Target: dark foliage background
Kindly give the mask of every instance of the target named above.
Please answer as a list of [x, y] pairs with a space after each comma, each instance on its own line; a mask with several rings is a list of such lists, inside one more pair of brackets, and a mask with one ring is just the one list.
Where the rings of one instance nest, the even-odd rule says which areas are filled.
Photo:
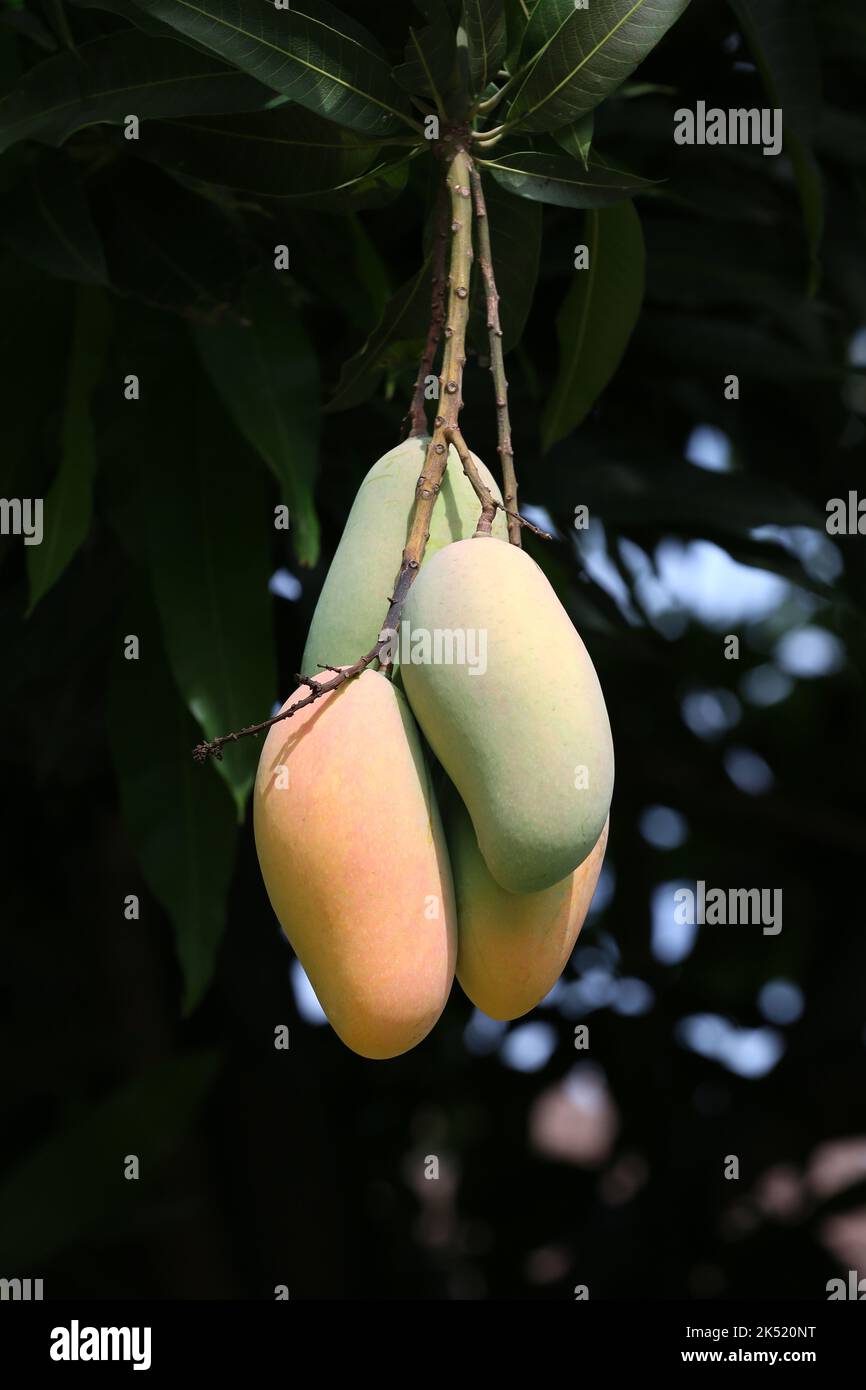
[[[179, 121], [144, 121], [138, 146], [115, 125], [87, 125], [56, 149], [25, 139], [2, 156], [2, 496], [47, 498], [43, 546], [0, 537], [4, 828], [0, 1275], [44, 1276], [47, 1295], [268, 1298], [284, 1283], [294, 1298], [569, 1298], [584, 1283], [593, 1298], [824, 1297], [827, 1279], [866, 1266], [866, 940], [862, 931], [864, 537], [826, 535], [826, 502], [863, 486], [866, 342], [866, 21], [856, 0], [785, 6], [784, 42], [769, 55], [791, 99], [770, 98], [739, 24], [750, 7], [697, 0], [639, 69], [650, 91], [612, 98], [596, 113], [595, 142], [612, 162], [661, 183], [637, 201], [647, 253], [644, 306], [619, 370], [580, 426], [543, 451], [545, 412], [561, 362], [555, 327], [590, 213], [546, 205], [534, 300], [508, 364], [521, 498], [552, 516], [560, 539], [532, 547], [583, 631], [606, 692], [618, 757], [605, 887], [557, 996], [503, 1034], [482, 1025], [456, 987], [441, 1023], [418, 1049], [392, 1063], [365, 1063], [307, 1016], [258, 874], [245, 795], [258, 744], [218, 771], [188, 757], [197, 740], [264, 716], [292, 688], [310, 615], [363, 472], [399, 438], [424, 323], [394, 337], [354, 406], [328, 411], [344, 365], [421, 262], [431, 160], [306, 206], [222, 187], [185, 162]], [[8, 85], [63, 48], [62, 13], [77, 44], [148, 22], [134, 4], [6, 4], [0, 30], [0, 68]], [[705, 927], [668, 953], [658, 885], [695, 882], [783, 890], [783, 932]], [[781, 159], [743, 148], [675, 146], [672, 111], [700, 100], [723, 107], [784, 105], [792, 127]], [[491, 461], [497, 446], [489, 374], [474, 355], [466, 368], [464, 434]], [[380, 0], [360, 17], [399, 62], [407, 7]], [[698, 426], [723, 431], [727, 472], [696, 465]], [[525, 230], [502, 281], [529, 291]], [[799, 1016], [782, 1023], [763, 988], [781, 979]], [[280, 403], [276, 425], [254, 395], [265, 375]], [[271, 526], [281, 497], [293, 508], [289, 536]], [[290, 272], [269, 272], [276, 242], [291, 248]], [[124, 1155], [141, 1156], [141, 1180], [123, 1180]], [[523, 216], [540, 205], [514, 199], [501, 224]], [[122, 660], [126, 635], [140, 636], [142, 660]], [[591, 530], [574, 532], [574, 507], [590, 506]], [[289, 1025], [291, 1049], [274, 1051], [276, 1025]], [[740, 660], [724, 659], [727, 633], [740, 635]], [[739, 375], [740, 400], [723, 398], [726, 374]], [[140, 377], [140, 401], [123, 399], [128, 374]], [[579, 1022], [589, 1023], [589, 1051], [572, 1046]], [[429, 1154], [440, 1158], [440, 1181], [423, 1180]], [[140, 920], [125, 919], [126, 895], [140, 896]], [[726, 1156], [739, 1156], [740, 1180], [725, 1179]]]

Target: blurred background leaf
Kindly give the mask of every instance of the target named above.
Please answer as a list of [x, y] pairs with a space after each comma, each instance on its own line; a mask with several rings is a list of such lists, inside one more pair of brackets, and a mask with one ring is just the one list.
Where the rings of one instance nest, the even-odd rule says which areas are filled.
[[617, 369], [637, 321], [643, 301], [645, 270], [645, 253], [640, 218], [631, 202], [617, 207], [587, 212], [584, 234], [589, 266], [577, 270], [557, 320], [557, 333], [560, 349], [559, 368], [542, 419], [542, 438], [545, 449], [580, 424]]
[[262, 274], [247, 280], [239, 307], [242, 318], [224, 317], [219, 324], [197, 325], [193, 331], [200, 354], [214, 386], [241, 433], [265, 460], [280, 484], [282, 497], [289, 507], [292, 542], [300, 564], [315, 565], [319, 551], [319, 534], [313, 495], [318, 448], [320, 401], [317, 358], [303, 325], [275, 274]]
[[[212, 978], [227, 919], [227, 898], [234, 865], [237, 826], [230, 795], [213, 766], [202, 768], [192, 760], [191, 751], [199, 733], [195, 722], [182, 705], [162, 648], [150, 598], [140, 589], [126, 611], [123, 634], [118, 633], [109, 694], [108, 716], [111, 745], [125, 825], [146, 882], [171, 919], [183, 984], [183, 1009], [187, 1013], [200, 1003]], [[139, 659], [125, 660], [124, 644], [129, 634], [139, 638]]]
[[90, 398], [102, 375], [111, 319], [110, 303], [100, 290], [82, 287], [77, 290], [75, 317], [60, 443], [60, 459], [57, 473], [44, 500], [44, 534], [39, 545], [28, 548], [28, 570], [30, 586], [29, 614], [47, 591], [62, 574], [72, 556], [88, 535], [92, 520], [92, 494], [96, 465], [96, 452]]

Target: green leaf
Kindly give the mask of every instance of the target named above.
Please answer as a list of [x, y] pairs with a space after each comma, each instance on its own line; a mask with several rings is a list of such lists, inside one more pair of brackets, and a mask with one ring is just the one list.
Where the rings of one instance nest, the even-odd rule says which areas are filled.
[[373, 392], [396, 346], [409, 340], [424, 337], [429, 319], [431, 298], [429, 254], [419, 271], [398, 289], [386, 306], [381, 320], [360, 351], [344, 363], [335, 393], [326, 407], [326, 413], [335, 413], [364, 402]]
[[194, 117], [168, 122], [148, 122], [141, 131], [141, 153], [164, 167], [182, 172], [198, 180], [265, 196], [306, 195], [331, 190], [348, 183], [367, 171], [377, 155], [378, 142], [319, 118], [301, 107], [286, 105], [273, 110], [213, 118]]
[[631, 202], [616, 207], [586, 212], [585, 241], [589, 251], [589, 268], [575, 272], [575, 278], [558, 314], [559, 364], [557, 376], [542, 421], [542, 437], [545, 450], [580, 424], [616, 372], [641, 311], [645, 280], [645, 252], [640, 220]]
[[46, 151], [26, 169], [23, 181], [0, 201], [0, 239], [21, 257], [52, 275], [90, 285], [105, 285], [108, 277], [101, 240], [93, 221], [78, 169], [63, 153]]
[[[237, 730], [269, 716], [277, 693], [269, 583], [275, 517], [266, 495], [264, 474], [251, 463], [244, 444], [229, 429], [206, 380], [197, 377], [194, 364], [178, 344], [175, 357], [165, 346], [167, 361], [160, 365], [143, 356], [140, 370], [142, 399], [128, 404], [137, 425], [137, 438], [129, 440], [145, 472], [144, 504], [149, 568], [171, 671], [187, 705], [208, 739]], [[253, 782], [261, 745], [249, 737], [228, 747], [216, 769], [232, 789], [240, 819]], [[169, 389], [165, 377], [171, 366], [178, 379]]]
[[532, 5], [532, 0], [504, 0], [504, 9], [506, 22], [507, 42], [507, 51], [505, 57], [505, 65], [509, 72], [515, 72]]
[[120, 124], [130, 113], [145, 118], [251, 110], [264, 106], [270, 96], [269, 90], [213, 58], [175, 40], [154, 39], [135, 30], [117, 32], [82, 45], [76, 53], [65, 52], [48, 59], [27, 71], [16, 85], [0, 99], [0, 153], [22, 139], [34, 139], [58, 146], [79, 129], [102, 122]]
[[530, 22], [524, 44], [524, 52], [531, 52], [534, 35], [544, 33], [543, 44], [514, 95], [508, 114], [507, 126], [536, 131], [552, 131], [585, 115], [619, 87], [650, 52], [687, 7], [689, 0], [593, 0], [587, 10], [576, 10], [564, 0], [539, 0]]
[[274, 473], [290, 513], [290, 533], [298, 560], [303, 565], [316, 565], [319, 553], [319, 531], [313, 495], [318, 453], [320, 406], [318, 359], [298, 314], [273, 276], [258, 275], [247, 284], [241, 304], [243, 320], [224, 319], [217, 325], [196, 325], [193, 331], [201, 358], [221, 399], [237, 427]]
[[463, 26], [467, 36], [470, 77], [473, 95], [478, 96], [495, 79], [505, 56], [506, 40], [506, 21], [502, 0], [463, 0]]
[[96, 454], [90, 396], [101, 378], [111, 322], [108, 300], [99, 289], [80, 287], [78, 291], [63, 417], [59, 469], [44, 501], [44, 532], [41, 544], [27, 548], [29, 587], [28, 615], [62, 574], [88, 534], [91, 525], [93, 481], [96, 467]]
[[[147, 34], [155, 37], [177, 39], [171, 27], [143, 12], [136, 0], [69, 0], [78, 9], [103, 11], [119, 16]], [[199, 51], [208, 52], [197, 44], [193, 44]], [[190, 43], [189, 39], [183, 42]]]
[[594, 130], [594, 112], [590, 112], [574, 122], [555, 131], [553, 135], [556, 142], [573, 157], [579, 159], [585, 170], [589, 169], [589, 159]]
[[561, 26], [574, 12], [577, 7], [573, 0], [528, 0], [529, 19], [524, 28], [521, 56], [523, 62], [533, 58], [554, 37]]
[[794, 130], [805, 140], [811, 141], [820, 109], [821, 95], [820, 55], [809, 0], [729, 0], [745, 39], [774, 104], [782, 108], [786, 127]]
[[[492, 254], [497, 283], [504, 352], [512, 350], [520, 340], [531, 308], [538, 274], [542, 235], [543, 209], [540, 203], [516, 197], [492, 179], [484, 179], [484, 187]], [[480, 353], [487, 355], [489, 351], [484, 292], [477, 260], [474, 267], [470, 329], [471, 339]]]
[[322, 0], [294, 0], [289, 10], [278, 10], [263, 0], [149, 0], [140, 0], [141, 8], [314, 113], [364, 133], [384, 136], [418, 124], [410, 118], [408, 104], [375, 40], [364, 29]]
[[394, 69], [394, 77], [405, 92], [432, 98], [442, 116], [455, 90], [457, 78], [456, 36], [454, 27], [443, 0], [432, 0], [426, 9], [431, 23], [419, 30], [410, 29], [410, 36], [405, 45], [405, 61]]
[[819, 251], [824, 229], [824, 205], [822, 180], [812, 149], [820, 107], [821, 91], [820, 55], [810, 6], [807, 0], [729, 0], [774, 106], [783, 112], [786, 150], [792, 161], [802, 208], [810, 258], [809, 294], [816, 293], [821, 275]]
[[166, 662], [150, 597], [142, 590], [126, 613], [123, 637], [137, 635], [141, 647], [138, 660], [126, 660], [118, 643], [109, 696], [108, 724], [123, 819], [146, 883], [171, 920], [183, 980], [184, 1012], [190, 1012], [206, 994], [226, 924], [227, 897], [233, 869], [237, 826], [232, 799], [214, 765], [196, 764], [191, 750], [200, 740], [200, 729], [186, 708]]
[[653, 182], [593, 161], [587, 171], [573, 160], [539, 151], [526, 149], [508, 153], [496, 154], [490, 159], [477, 161], [482, 167], [489, 168], [495, 179], [506, 189], [523, 198], [573, 208], [605, 207], [653, 187]]
[[[88, 1107], [72, 1124], [51, 1137], [19, 1163], [6, 1177], [0, 1189], [0, 1257], [8, 1270], [36, 1270], [83, 1237], [110, 1234], [113, 1223], [128, 1214], [131, 1206], [140, 1210], [150, 1205], [151, 1181], [158, 1164], [178, 1147], [215, 1080], [221, 1060], [217, 1052], [191, 1052], [165, 1058], [97, 1104]], [[123, 1175], [123, 1155], [130, 1153], [139, 1156], [143, 1182], [128, 1182]]]

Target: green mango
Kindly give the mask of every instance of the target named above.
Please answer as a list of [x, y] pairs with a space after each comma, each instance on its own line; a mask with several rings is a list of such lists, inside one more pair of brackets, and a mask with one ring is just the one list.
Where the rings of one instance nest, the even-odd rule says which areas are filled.
[[456, 795], [452, 797], [447, 833], [457, 904], [458, 938], [457, 976], [464, 993], [478, 1009], [494, 1019], [513, 1020], [529, 1012], [550, 992], [568, 962], [595, 892], [607, 844], [608, 822], [591, 853], [568, 877], [548, 888], [532, 893], [511, 893], [499, 886], [490, 874], [479, 849], [470, 817]]
[[[425, 462], [428, 439], [408, 439], [384, 455], [368, 472], [359, 489], [317, 603], [300, 666], [304, 675], [315, 676], [320, 665], [350, 665], [374, 646], [382, 627], [408, 534], [417, 481]], [[424, 562], [443, 547], [474, 534], [481, 508], [454, 449], [450, 449], [445, 477], [433, 512]], [[483, 463], [475, 459], [479, 474], [497, 501], [502, 502], [500, 489]], [[508, 535], [505, 514], [498, 509], [492, 528], [500, 539]]]
[[443, 548], [422, 568], [408, 595], [402, 618], [410, 625], [411, 646], [403, 646], [402, 683], [418, 723], [469, 812], [483, 859], [496, 882], [510, 892], [532, 893], [559, 883], [586, 859], [598, 841], [608, 815], [613, 791], [614, 759], [610, 725], [599, 681], [588, 653], [542, 570], [524, 551], [494, 538], [473, 538]]

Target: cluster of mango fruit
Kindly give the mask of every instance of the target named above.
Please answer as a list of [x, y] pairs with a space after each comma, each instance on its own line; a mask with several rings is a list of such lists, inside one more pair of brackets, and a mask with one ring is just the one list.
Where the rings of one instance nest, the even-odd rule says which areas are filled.
[[[455, 976], [475, 1006], [496, 1019], [519, 1018], [548, 993], [566, 964], [594, 893], [603, 860], [613, 785], [613, 746], [602, 690], [587, 651], [540, 567], [520, 548], [508, 543], [504, 513], [497, 509], [492, 536], [474, 536], [480, 504], [452, 448], [431, 523], [424, 559], [402, 612], [411, 634], [484, 634], [484, 664], [432, 659], [447, 648], [430, 641], [426, 660], [403, 659], [388, 676], [369, 668], [271, 728], [262, 750], [254, 798], [255, 843], [270, 902], [335, 1031], [352, 1050], [368, 1058], [390, 1058], [411, 1049], [429, 1033], [446, 1004]], [[428, 441], [412, 438], [389, 452], [369, 471], [357, 495], [314, 614], [301, 666], [305, 676], [327, 675], [319, 667], [348, 667], [375, 645], [405, 542]], [[501, 504], [501, 495], [490, 472], [476, 459], [481, 479]], [[301, 685], [283, 709], [310, 693]]]

